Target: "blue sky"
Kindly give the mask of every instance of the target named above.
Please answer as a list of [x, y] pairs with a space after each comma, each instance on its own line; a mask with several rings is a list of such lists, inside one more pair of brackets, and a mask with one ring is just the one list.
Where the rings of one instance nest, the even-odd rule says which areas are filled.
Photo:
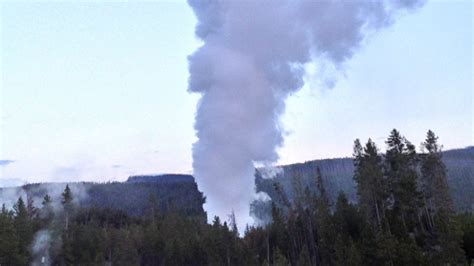
[[[132, 174], [174, 172], [191, 173], [191, 144], [196, 141], [193, 128], [195, 107], [199, 96], [187, 93], [187, 57], [201, 44], [194, 36], [195, 17], [185, 2], [105, 3], [26, 3], [2, 2], [1, 9], [0, 160], [9, 160], [8, 164], [0, 164], [0, 185], [13, 178], [31, 182], [65, 180], [122, 180]], [[428, 129], [434, 129], [446, 149], [473, 145], [473, 74], [472, 61], [473, 9], [471, 1], [449, 2], [431, 1], [415, 13], [402, 16], [393, 26], [369, 37], [359, 52], [346, 65], [343, 73], [337, 73], [338, 81], [333, 90], [318, 87], [319, 72], [309, 71], [305, 87], [289, 99], [283, 123], [288, 132], [284, 146], [279, 151], [281, 163], [299, 162], [319, 158], [350, 156], [354, 138], [366, 139], [371, 137], [383, 148], [383, 141], [394, 126], [418, 147]]]

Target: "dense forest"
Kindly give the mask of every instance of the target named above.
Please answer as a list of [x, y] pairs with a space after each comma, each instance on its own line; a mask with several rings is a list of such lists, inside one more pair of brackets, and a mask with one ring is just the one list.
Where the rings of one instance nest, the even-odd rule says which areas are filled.
[[[120, 191], [119, 201], [112, 206], [96, 204], [80, 205], [86, 200], [80, 186], [63, 184], [59, 195], [51, 197], [45, 189], [39, 205], [37, 197], [19, 197], [10, 209], [4, 204], [0, 213], [0, 265], [294, 265], [460, 265], [471, 263], [474, 256], [474, 216], [470, 210], [456, 212], [449, 186], [447, 167], [435, 133], [428, 131], [421, 153], [416, 153], [415, 146], [394, 129], [386, 141], [387, 150], [382, 153], [370, 139], [364, 145], [358, 140], [354, 141], [353, 175], [354, 195], [346, 193], [340, 188], [335, 198], [323, 171], [316, 166], [309, 181], [295, 171], [290, 178], [291, 190], [277, 178], [264, 180], [273, 201], [263, 206], [269, 210], [268, 220], [260, 226], [250, 226], [239, 235], [234, 215], [230, 213], [227, 221], [221, 221], [217, 216], [211, 224], [205, 223], [205, 213], [184, 208], [185, 203], [174, 198], [166, 200], [144, 189], [141, 193], [148, 193], [146, 203], [142, 203], [141, 212], [133, 213], [115, 206], [126, 204], [128, 193], [121, 188], [112, 191]], [[145, 177], [134, 177], [127, 184], [150, 186]], [[197, 205], [201, 206], [205, 199], [200, 193], [193, 196]], [[174, 182], [163, 183], [177, 186]]]

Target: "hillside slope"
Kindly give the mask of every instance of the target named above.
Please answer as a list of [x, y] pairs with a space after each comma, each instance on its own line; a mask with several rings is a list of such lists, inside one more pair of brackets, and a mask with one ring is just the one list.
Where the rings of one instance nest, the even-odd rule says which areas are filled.
[[[316, 168], [320, 168], [325, 186], [331, 201], [334, 203], [340, 190], [345, 192], [350, 201], [355, 202], [357, 198], [356, 189], [356, 185], [353, 179], [354, 166], [352, 158], [338, 158], [334, 159], [315, 160], [302, 163], [281, 166], [282, 171], [272, 179], [264, 179], [261, 174], [257, 171], [256, 178], [257, 191], [261, 191], [265, 192], [272, 198], [276, 198], [276, 192], [273, 183], [277, 182], [281, 184], [290, 200], [292, 200], [294, 192], [293, 187], [294, 177], [298, 177], [302, 187], [315, 188], [315, 184]], [[455, 207], [457, 212], [474, 212], [474, 147], [468, 147], [463, 149], [448, 150], [443, 153], [443, 160], [447, 167], [448, 181]], [[256, 209], [266, 208], [262, 202], [254, 202], [254, 210], [258, 216], [264, 215], [261, 211]], [[262, 220], [266, 217], [260, 217]]]
[[[131, 177], [125, 182], [94, 183], [88, 182], [69, 183], [75, 203], [82, 207], [90, 207], [104, 209], [113, 209], [122, 211], [133, 216], [140, 216], [149, 214], [152, 209], [162, 213], [173, 211], [177, 211], [194, 216], [205, 216], [202, 206], [204, 202], [203, 194], [197, 190], [197, 186], [192, 176], [186, 175], [158, 175], [156, 176], [135, 176]], [[39, 207], [45, 195], [48, 194], [51, 196], [53, 203], [59, 204], [61, 195], [67, 183], [41, 183], [39, 184], [30, 184], [15, 188], [0, 188], [0, 204], [5, 203], [10, 206], [21, 196], [25, 199], [28, 197], [34, 200], [34, 205]]]
[[[180, 211], [190, 215], [205, 216], [203, 208], [204, 198], [191, 175], [179, 174], [132, 176], [125, 182], [93, 183], [89, 182], [69, 183], [77, 204], [83, 207], [109, 208], [123, 211], [130, 215], [137, 216], [145, 215], [153, 208], [162, 213], [174, 210]], [[293, 184], [295, 177], [299, 177], [302, 187], [315, 188], [314, 179], [317, 167], [320, 167], [325, 185], [332, 202], [334, 202], [339, 191], [344, 191], [352, 202], [357, 200], [355, 184], [353, 178], [354, 166], [351, 158], [315, 160], [302, 163], [280, 166], [283, 170], [272, 179], [264, 179], [257, 169], [256, 176], [256, 190], [265, 192], [272, 198], [276, 198], [276, 192], [272, 183], [277, 182], [281, 184], [290, 200], [293, 198]], [[450, 150], [443, 152], [443, 159], [448, 169], [448, 180], [455, 207], [458, 212], [474, 212], [474, 155], [474, 146], [463, 149]], [[4, 203], [11, 207], [20, 195], [26, 198], [27, 195], [34, 200], [36, 206], [40, 206], [43, 196], [48, 193], [54, 201], [59, 202], [66, 183], [43, 183], [39, 184], [29, 184], [14, 188], [0, 188], [0, 204]], [[268, 212], [268, 203], [255, 201], [253, 211], [256, 216], [264, 220]]]

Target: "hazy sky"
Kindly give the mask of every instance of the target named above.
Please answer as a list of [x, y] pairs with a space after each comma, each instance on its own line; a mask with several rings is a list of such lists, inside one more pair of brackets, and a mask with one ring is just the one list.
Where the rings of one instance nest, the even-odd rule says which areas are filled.
[[[196, 141], [193, 128], [195, 107], [199, 96], [187, 93], [187, 57], [201, 44], [194, 36], [195, 17], [185, 2], [109, 3], [25, 3], [1, 2], [0, 163], [0, 185], [10, 183], [12, 179], [28, 181], [83, 180], [124, 180], [128, 175], [171, 172], [191, 173], [191, 144]], [[343, 73], [328, 73], [339, 78], [334, 89], [323, 89], [318, 81], [322, 74], [310, 67], [305, 87], [289, 99], [283, 122], [288, 133], [284, 146], [280, 150], [280, 163], [300, 162], [318, 158], [350, 156], [354, 139], [371, 137], [384, 149], [384, 140], [394, 126], [418, 147], [428, 129], [434, 129], [446, 149], [468, 146], [474, 143], [472, 126], [474, 122], [472, 66], [473, 5], [471, 1], [431, 1], [415, 13], [404, 15], [391, 27], [371, 36], [363, 47], [346, 66]]]

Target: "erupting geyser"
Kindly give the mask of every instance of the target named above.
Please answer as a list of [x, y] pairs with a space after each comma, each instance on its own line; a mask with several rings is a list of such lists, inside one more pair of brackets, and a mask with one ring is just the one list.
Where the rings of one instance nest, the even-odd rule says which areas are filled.
[[198, 20], [196, 35], [205, 42], [189, 59], [189, 91], [202, 94], [197, 110], [195, 128], [199, 140], [193, 145], [193, 172], [199, 187], [207, 198], [205, 206], [210, 221], [216, 215], [225, 220], [234, 210], [240, 231], [248, 223], [252, 223], [249, 212], [249, 204], [254, 194], [254, 163], [271, 165], [279, 158], [275, 150], [283, 144], [282, 130], [279, 119], [285, 108], [285, 99], [303, 86], [304, 64], [322, 59], [326, 64], [331, 64], [337, 69], [353, 55], [367, 34], [391, 24], [400, 11], [413, 9], [421, 5], [423, 1], [401, 0], [395, 1], [347, 0], [301, 1], [289, 0], [271, 1], [267, 0], [257, 1], [197, 1], [192, 0], [188, 2], [193, 9]]

